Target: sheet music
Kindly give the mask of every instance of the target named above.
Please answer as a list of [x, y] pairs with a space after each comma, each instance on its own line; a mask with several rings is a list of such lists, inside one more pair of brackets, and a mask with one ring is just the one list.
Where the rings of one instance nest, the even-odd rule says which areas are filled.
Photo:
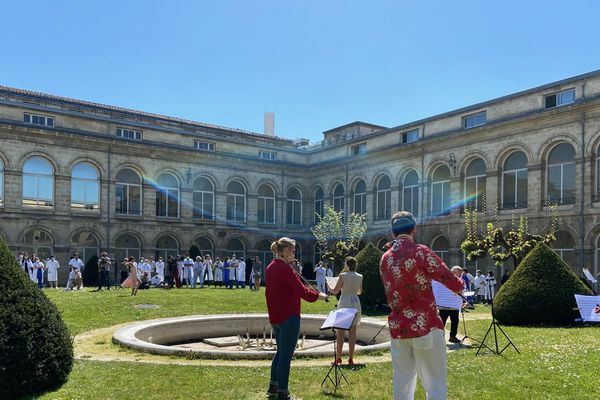
[[584, 267], [583, 272], [585, 276], [588, 280], [589, 281], [593, 284], [597, 283], [597, 281], [587, 268], [585, 268]]
[[460, 310], [463, 302], [461, 298], [455, 293], [451, 291], [439, 282], [432, 280], [432, 288], [435, 299], [436, 305], [438, 307]]
[[357, 309], [351, 308], [341, 308], [336, 310], [331, 311], [320, 328], [322, 330], [336, 328], [349, 330], [352, 325], [357, 313]]
[[326, 283], [330, 290], [333, 290], [336, 286], [339, 279], [339, 277], [326, 277]]
[[591, 296], [581, 295], [575, 294], [576, 301], [582, 318], [585, 321], [600, 322], [600, 296]]

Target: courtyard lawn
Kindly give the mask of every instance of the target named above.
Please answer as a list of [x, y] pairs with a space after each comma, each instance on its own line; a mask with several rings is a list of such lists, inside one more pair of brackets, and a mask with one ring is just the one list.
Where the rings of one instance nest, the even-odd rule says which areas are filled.
[[[463, 348], [448, 354], [449, 399], [557, 399], [572, 400], [600, 398], [597, 382], [597, 369], [600, 364], [600, 329], [596, 327], [562, 328], [529, 328], [503, 327], [520, 351], [520, 355], [510, 348], [501, 356], [489, 355], [475, 356], [476, 348]], [[156, 364], [148, 362], [126, 362], [78, 360], [67, 384], [57, 391], [45, 394], [43, 399], [263, 399], [269, 376], [269, 367], [263, 363], [257, 366], [247, 361], [227, 366]], [[133, 299], [126, 290], [69, 292], [44, 289], [58, 307], [73, 334], [130, 321], [183, 315], [250, 312], [266, 313], [264, 289], [258, 293], [242, 290], [210, 289], [149, 290], [140, 292]], [[321, 390], [321, 382], [329, 367], [329, 359], [315, 360], [308, 366], [293, 365], [290, 386], [293, 394], [305, 400], [341, 398], [348, 399], [392, 399], [392, 367], [390, 362], [369, 363], [355, 370], [344, 369], [350, 385], [344, 384], [335, 396], [329, 393], [332, 385], [325, 385], [326, 391]], [[481, 305], [467, 314], [467, 328], [470, 336], [481, 339], [489, 325], [489, 309]], [[303, 303], [303, 313], [328, 313], [334, 306], [334, 302]], [[157, 304], [159, 309], [137, 309], [135, 304]], [[423, 391], [419, 386], [416, 399], [424, 399]], [[459, 336], [463, 335], [461, 321]], [[176, 363], [176, 359], [164, 357]]]

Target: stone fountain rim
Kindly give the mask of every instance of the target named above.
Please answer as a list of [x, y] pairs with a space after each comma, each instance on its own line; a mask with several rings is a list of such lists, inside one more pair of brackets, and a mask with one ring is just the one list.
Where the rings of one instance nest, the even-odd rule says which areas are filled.
[[[218, 349], [213, 350], [207, 349], [201, 351], [193, 349], [175, 349], [171, 346], [155, 344], [137, 338], [136, 333], [144, 329], [169, 325], [187, 324], [199, 321], [205, 322], [212, 320], [258, 318], [264, 318], [268, 320], [268, 313], [251, 313], [249, 314], [230, 314], [196, 315], [152, 319], [130, 323], [116, 330], [113, 335], [113, 342], [119, 345], [139, 351], [155, 354], [166, 355], [175, 355], [187, 357], [234, 359], [260, 359], [271, 358], [274, 353], [270, 351], [260, 352], [232, 351], [225, 351]], [[317, 351], [296, 352], [296, 357], [330, 357], [332, 353], [328, 350], [315, 350]], [[357, 353], [367, 351], [390, 350], [390, 341], [367, 346], [367, 348], [357, 349]], [[375, 318], [363, 317], [360, 325], [374, 325], [382, 328], [386, 322]], [[323, 321], [327, 316], [319, 314], [302, 314], [302, 319]]]

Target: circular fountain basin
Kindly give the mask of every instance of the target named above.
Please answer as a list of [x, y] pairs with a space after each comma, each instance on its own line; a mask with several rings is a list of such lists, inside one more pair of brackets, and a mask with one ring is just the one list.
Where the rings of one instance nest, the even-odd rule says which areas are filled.
[[[271, 359], [276, 351], [267, 314], [226, 314], [224, 315], [201, 315], [150, 320], [129, 324], [117, 330], [112, 337], [114, 342], [125, 347], [148, 353], [204, 358], [253, 359]], [[333, 332], [329, 330], [320, 330], [326, 316], [306, 314], [301, 319], [300, 337], [295, 354], [296, 357], [308, 357], [333, 356]], [[384, 328], [385, 321], [369, 318], [362, 318], [357, 335], [356, 353], [377, 350], [390, 350], [390, 337], [388, 329]]]

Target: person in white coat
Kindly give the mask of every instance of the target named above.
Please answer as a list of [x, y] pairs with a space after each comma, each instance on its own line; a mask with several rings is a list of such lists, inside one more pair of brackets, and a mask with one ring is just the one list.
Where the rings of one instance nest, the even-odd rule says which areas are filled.
[[316, 268], [314, 269], [316, 277], [317, 287], [319, 291], [323, 293], [327, 293], [326, 276], [326, 270], [323, 265], [323, 261], [319, 261]]
[[196, 284], [196, 282], [193, 270], [194, 266], [194, 262], [189, 256], [189, 254], [186, 254], [186, 256], [183, 260], [184, 276], [187, 283], [188, 287], [195, 288]]
[[485, 279], [485, 299], [487, 304], [491, 304], [493, 300], [495, 294], [495, 290], [496, 280], [494, 276], [492, 271], [489, 271], [488, 274]]
[[156, 274], [161, 277], [161, 279], [164, 283], [164, 269], [165, 265], [162, 257], [158, 257], [158, 261], [155, 262], [155, 266]]
[[75, 271], [76, 279], [75, 281], [77, 282], [76, 286], [79, 290], [83, 289], [83, 285], [81, 277], [82, 277], [82, 273], [84, 266], [83, 262], [79, 257], [77, 253], [75, 253], [69, 262], [69, 266]]
[[482, 275], [480, 270], [476, 270], [476, 275], [474, 279], [474, 289], [476, 293], [476, 298], [478, 303], [483, 303], [484, 301], [485, 287], [485, 278], [486, 278], [483, 274]]
[[204, 287], [204, 283], [206, 283], [208, 287], [209, 286], [213, 280], [213, 263], [210, 255], [206, 254], [204, 258], [202, 275], [200, 279], [201, 281], [201, 287]]
[[47, 276], [48, 283], [50, 288], [57, 288], [58, 272], [58, 268], [59, 270], [60, 266], [54, 255], [51, 255], [48, 261], [46, 262]]
[[223, 284], [223, 270], [224, 266], [222, 261], [221, 261], [219, 257], [218, 256], [215, 260], [214, 267], [214, 285], [216, 288], [217, 284], [220, 288]]
[[236, 286], [240, 286], [245, 289], [246, 271], [246, 264], [242, 257], [241, 259], [240, 257], [239, 264], [239, 265], [237, 269], [237, 281]]

